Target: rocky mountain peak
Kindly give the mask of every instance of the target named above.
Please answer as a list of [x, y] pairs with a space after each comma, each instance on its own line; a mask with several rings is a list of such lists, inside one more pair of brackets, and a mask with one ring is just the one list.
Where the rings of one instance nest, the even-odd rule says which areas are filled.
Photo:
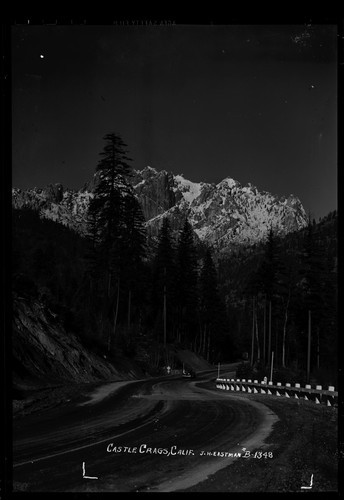
[[[141, 205], [146, 222], [148, 233], [152, 236], [157, 235], [164, 217], [168, 217], [172, 228], [179, 230], [187, 217], [200, 240], [204, 240], [218, 249], [231, 247], [244, 244], [249, 245], [264, 239], [271, 226], [278, 234], [284, 234], [303, 228], [307, 223], [307, 216], [299, 199], [293, 195], [278, 197], [264, 191], [260, 191], [253, 185], [249, 183], [245, 186], [228, 176], [217, 184], [190, 181], [181, 174], [176, 175], [165, 170], [159, 170], [148, 166], [140, 170], [134, 170], [129, 180]], [[13, 205], [18, 208], [28, 206], [39, 211], [42, 217], [49, 218], [73, 228], [81, 234], [85, 234], [87, 209], [97, 178], [96, 173], [92, 180], [79, 191], [66, 190], [61, 184], [50, 185], [44, 189], [35, 189], [24, 191], [13, 189]]]
[[237, 187], [241, 187], [240, 183], [230, 177], [227, 177], [221, 181], [217, 185], [218, 188], [223, 187], [231, 189], [232, 188]]
[[149, 168], [135, 173], [137, 177], [133, 183], [135, 192], [143, 207], [149, 233], [153, 235], [157, 235], [163, 218], [168, 217], [173, 228], [179, 229], [187, 216], [198, 237], [219, 248], [235, 245], [256, 243], [265, 237], [270, 227], [280, 234], [285, 234], [305, 226], [307, 218], [305, 212], [299, 199], [292, 195], [280, 198], [264, 191], [260, 192], [257, 187], [250, 183], [244, 186], [229, 176], [224, 179], [217, 184], [190, 181], [181, 174], [175, 175], [168, 172]]

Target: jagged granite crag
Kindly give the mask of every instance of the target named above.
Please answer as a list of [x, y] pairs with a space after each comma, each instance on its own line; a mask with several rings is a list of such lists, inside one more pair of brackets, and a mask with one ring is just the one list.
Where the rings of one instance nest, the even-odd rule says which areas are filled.
[[133, 185], [144, 211], [148, 227], [151, 233], [156, 234], [160, 225], [162, 218], [166, 216], [170, 219], [172, 227], [178, 229], [187, 216], [199, 238], [218, 247], [222, 247], [232, 244], [252, 244], [264, 238], [271, 226], [278, 234], [285, 234], [299, 229], [305, 226], [307, 222], [307, 216], [299, 199], [292, 195], [279, 198], [267, 192], [259, 192], [257, 188], [251, 184], [244, 186], [229, 177], [216, 184], [190, 182], [181, 175], [173, 175], [165, 171], [157, 171], [147, 166], [144, 170], [135, 172], [133, 180]]
[[30, 208], [39, 212], [41, 217], [55, 221], [73, 229], [82, 235], [86, 234], [86, 217], [90, 198], [94, 195], [86, 187], [79, 191], [64, 189], [60, 183], [53, 185], [48, 185], [45, 189], [35, 188], [27, 190], [23, 190], [15, 188], [12, 189], [12, 205], [16, 208]]
[[[205, 241], [219, 249], [242, 244], [248, 245], [256, 243], [265, 238], [271, 226], [276, 233], [283, 235], [302, 228], [307, 224], [307, 215], [299, 199], [292, 195], [285, 197], [278, 197], [264, 191], [260, 192], [252, 183], [244, 186], [229, 177], [216, 184], [190, 182], [181, 175], [175, 175], [164, 170], [160, 171], [150, 167], [141, 170], [135, 170], [130, 181], [139, 200], [146, 220], [148, 232], [152, 237], [157, 234], [163, 218], [168, 217], [174, 230], [179, 230], [187, 216], [199, 239]], [[60, 222], [84, 235], [87, 209], [94, 184], [94, 180], [79, 191], [64, 190], [61, 185], [48, 186], [46, 190], [36, 189], [23, 191], [13, 188], [13, 205], [18, 208], [27, 206], [40, 211], [41, 216]]]

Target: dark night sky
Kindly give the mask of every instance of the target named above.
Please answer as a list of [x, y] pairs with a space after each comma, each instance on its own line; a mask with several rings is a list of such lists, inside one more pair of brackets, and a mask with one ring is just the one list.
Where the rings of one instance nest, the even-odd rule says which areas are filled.
[[147, 165], [181, 174], [193, 181], [218, 182], [229, 175], [243, 184], [250, 182], [259, 188], [280, 195], [294, 194], [300, 198], [305, 208], [316, 219], [337, 207], [337, 25], [237, 25], [111, 26], [12, 26], [12, 170], [13, 186], [22, 188], [43, 187], [49, 183], [60, 182], [66, 187], [78, 189], [91, 179], [103, 145], [102, 137], [109, 132], [118, 132], [127, 144], [134, 168], [140, 169]]

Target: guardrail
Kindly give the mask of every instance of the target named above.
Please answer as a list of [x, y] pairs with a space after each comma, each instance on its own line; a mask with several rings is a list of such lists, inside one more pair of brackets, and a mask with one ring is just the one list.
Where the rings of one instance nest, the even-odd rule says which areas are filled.
[[328, 406], [338, 406], [338, 393], [333, 386], [328, 386], [328, 389], [323, 389], [321, 385], [316, 385], [315, 388], [308, 384], [303, 387], [299, 383], [295, 383], [293, 387], [289, 382], [285, 384], [261, 381], [256, 380], [217, 378], [216, 381], [216, 388], [222, 390], [237, 392], [243, 392], [255, 394], [259, 393], [262, 394], [273, 395], [278, 397], [282, 397], [300, 399], [312, 401], [316, 404], [325, 404]]

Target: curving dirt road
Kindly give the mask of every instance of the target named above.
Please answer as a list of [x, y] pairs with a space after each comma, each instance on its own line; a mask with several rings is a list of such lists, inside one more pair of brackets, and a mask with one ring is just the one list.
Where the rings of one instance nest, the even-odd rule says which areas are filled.
[[265, 450], [264, 440], [270, 432], [277, 417], [273, 412], [261, 403], [216, 391], [206, 382], [215, 378], [217, 372], [200, 374], [196, 380], [173, 377], [123, 383], [106, 384], [87, 396], [83, 396], [66, 406], [14, 421], [13, 430], [13, 479], [15, 491], [83, 492], [104, 491], [118, 492], [139, 491], [182, 491], [204, 480], [210, 475], [232, 463], [243, 448]]

